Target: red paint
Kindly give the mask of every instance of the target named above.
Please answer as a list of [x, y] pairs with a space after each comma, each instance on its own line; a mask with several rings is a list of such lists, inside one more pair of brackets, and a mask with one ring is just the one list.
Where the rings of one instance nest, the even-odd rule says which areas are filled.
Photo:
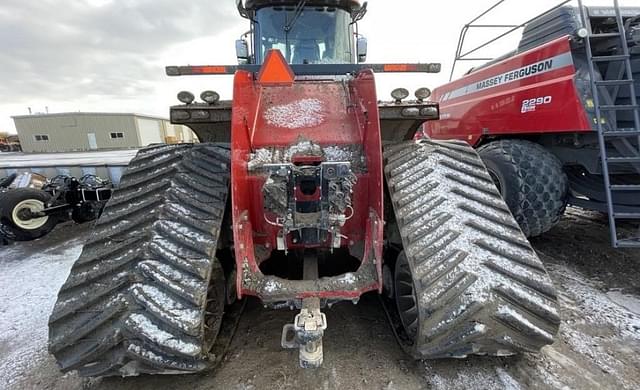
[[[424, 130], [428, 136], [438, 139], [449, 139], [454, 138], [464, 140], [473, 145], [479, 144], [485, 136], [592, 131], [591, 124], [575, 85], [575, 67], [571, 65], [540, 74], [448, 100], [442, 99], [450, 92], [561, 54], [571, 53], [569, 37], [563, 37], [544, 45], [494, 64], [434, 90], [433, 99], [440, 102], [441, 120], [425, 123]], [[523, 101], [530, 99], [551, 96], [552, 103], [538, 106], [534, 112], [521, 113]]]
[[[354, 216], [346, 223], [341, 232], [348, 240], [342, 239], [343, 246], [363, 241], [366, 253], [361, 262], [375, 262], [378, 276], [365, 283], [366, 287], [353, 291], [332, 291], [308, 292], [302, 295], [336, 299], [353, 299], [368, 291], [375, 290], [381, 291], [382, 237], [383, 225], [382, 150], [374, 72], [366, 70], [346, 82], [329, 78], [323, 80], [297, 81], [290, 85], [263, 84], [254, 80], [254, 74], [240, 70], [235, 74], [232, 122], [232, 211], [237, 269], [237, 290], [239, 296], [259, 294], [243, 284], [246, 275], [254, 279], [262, 277], [254, 251], [255, 245], [276, 249], [278, 228], [269, 224], [265, 219], [274, 220], [272, 215], [264, 216], [262, 192], [265, 177], [248, 173], [247, 166], [250, 154], [260, 148], [275, 147], [288, 147], [297, 143], [302, 139], [314, 142], [322, 147], [340, 145], [362, 145], [367, 162], [366, 173], [359, 174], [353, 196]], [[286, 299], [300, 298], [302, 296], [291, 296]]]

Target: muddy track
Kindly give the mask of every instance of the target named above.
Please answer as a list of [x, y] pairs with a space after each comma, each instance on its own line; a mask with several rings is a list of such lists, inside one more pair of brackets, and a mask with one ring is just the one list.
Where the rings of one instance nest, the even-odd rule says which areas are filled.
[[420, 358], [466, 357], [470, 354], [503, 356], [521, 352], [536, 351], [545, 345], [552, 344], [560, 323], [555, 289], [544, 267], [510, 213], [476, 152], [463, 142], [420, 141], [391, 146], [385, 149], [385, 170], [388, 186], [403, 244], [396, 266], [396, 299], [406, 334], [403, 344], [408, 353]]
[[131, 163], [121, 182], [121, 186], [111, 199], [61, 289], [49, 322], [49, 349], [64, 372], [77, 370], [81, 376], [137, 375], [143, 373], [176, 373], [201, 371], [210, 366], [214, 358], [209, 353], [221, 325], [225, 301], [225, 279], [222, 265], [215, 259], [219, 234], [224, 215], [229, 185], [229, 151], [219, 146], [202, 144], [152, 147], [141, 151]]

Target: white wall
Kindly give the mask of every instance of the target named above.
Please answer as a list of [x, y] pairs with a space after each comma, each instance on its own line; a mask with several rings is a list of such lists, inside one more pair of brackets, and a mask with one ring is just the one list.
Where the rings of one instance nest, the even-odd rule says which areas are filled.
[[164, 139], [162, 138], [162, 134], [159, 120], [144, 119], [140, 118], [136, 118], [138, 130], [140, 141], [140, 146], [145, 146], [156, 143], [163, 143]]

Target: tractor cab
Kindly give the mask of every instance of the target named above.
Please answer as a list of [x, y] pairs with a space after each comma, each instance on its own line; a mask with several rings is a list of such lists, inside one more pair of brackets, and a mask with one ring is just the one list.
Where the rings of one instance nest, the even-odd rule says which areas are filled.
[[239, 64], [262, 64], [269, 50], [277, 49], [282, 53], [288, 63], [296, 65], [309, 64], [351, 64], [366, 61], [366, 39], [357, 35], [357, 22], [366, 14], [366, 3], [362, 6], [356, 1], [264, 1], [248, 0], [245, 6], [238, 0], [237, 4], [240, 14], [251, 21], [251, 30], [235, 43]]

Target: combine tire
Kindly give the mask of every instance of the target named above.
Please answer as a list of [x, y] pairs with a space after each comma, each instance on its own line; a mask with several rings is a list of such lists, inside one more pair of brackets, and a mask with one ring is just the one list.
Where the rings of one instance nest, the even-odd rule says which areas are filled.
[[563, 170], [562, 163], [552, 154], [539, 144], [523, 140], [500, 140], [482, 146], [478, 151], [492, 178], [524, 233], [528, 237], [536, 237], [550, 230], [560, 219], [564, 213], [567, 203], [569, 186], [567, 177]]
[[30, 241], [43, 237], [52, 231], [58, 223], [57, 219], [53, 216], [47, 216], [39, 218], [25, 218], [23, 212], [36, 212], [44, 210], [51, 199], [50, 195], [44, 191], [26, 188], [12, 189], [0, 193], [0, 229], [6, 237], [14, 241]]
[[552, 344], [560, 323], [556, 293], [544, 267], [508, 210], [476, 152], [464, 142], [440, 142], [425, 140], [418, 142], [409, 142], [385, 148], [385, 174], [396, 221], [389, 221], [389, 226], [397, 226], [403, 241], [393, 269], [395, 310], [388, 310], [400, 344], [414, 358], [461, 358], [470, 355], [486, 355], [504, 356], [525, 351], [538, 351], [543, 345]]
[[142, 150], [132, 162], [122, 179], [120, 188], [114, 193], [60, 292], [49, 322], [49, 349], [64, 372], [77, 370], [81, 376], [129, 376], [143, 374], [171, 374], [197, 372], [209, 367], [217, 359], [210, 352], [221, 326], [225, 300], [225, 277], [221, 263], [215, 257], [227, 200], [229, 181], [229, 150], [219, 146], [202, 144], [197, 146], [187, 145], [158, 146]]

